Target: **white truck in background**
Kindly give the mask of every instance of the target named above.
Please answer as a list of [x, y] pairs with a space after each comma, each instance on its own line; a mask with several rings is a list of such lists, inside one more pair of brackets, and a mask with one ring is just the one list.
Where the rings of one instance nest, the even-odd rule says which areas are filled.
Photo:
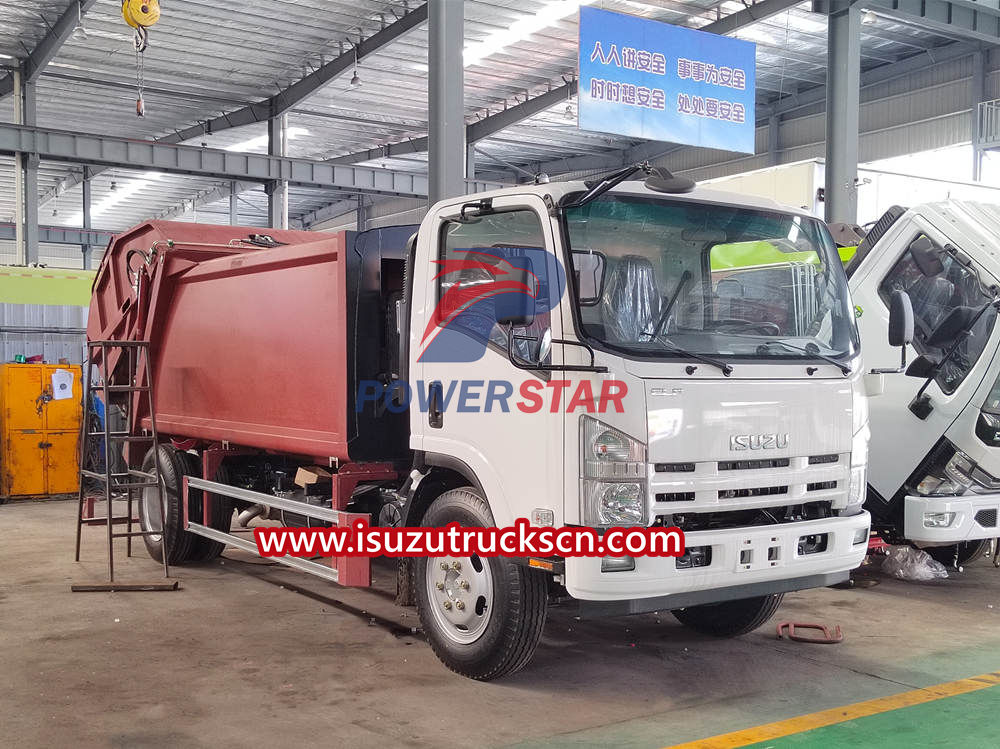
[[986, 543], [1000, 534], [1000, 327], [996, 323], [1000, 294], [1000, 206], [962, 201], [950, 201], [891, 209], [873, 226], [846, 267], [863, 344], [866, 368], [889, 366], [896, 355], [884, 344], [892, 293], [902, 291], [910, 296], [916, 331], [912, 345], [917, 356], [902, 374], [869, 374], [871, 441], [866, 509], [873, 515], [873, 527], [891, 543], [910, 542], [927, 550], [937, 561], [957, 567], [981, 554]]

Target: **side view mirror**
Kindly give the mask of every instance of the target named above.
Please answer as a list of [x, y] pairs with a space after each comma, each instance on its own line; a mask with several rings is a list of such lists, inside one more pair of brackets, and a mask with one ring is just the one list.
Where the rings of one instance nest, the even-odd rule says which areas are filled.
[[552, 342], [552, 336], [551, 329], [547, 328], [542, 335], [540, 339], [536, 354], [536, 361], [540, 363], [545, 362], [548, 358], [551, 352]]
[[935, 277], [945, 270], [940, 256], [942, 249], [928, 237], [921, 235], [911, 242], [908, 249], [915, 264], [924, 277]]
[[961, 306], [952, 309], [940, 322], [931, 333], [927, 340], [927, 345], [939, 348], [952, 344], [958, 336], [969, 330], [978, 316], [979, 310], [971, 307]]
[[539, 289], [538, 278], [527, 268], [514, 267], [505, 283], [510, 289], [496, 295], [494, 299], [494, 310], [497, 322], [502, 326], [510, 328], [517, 327], [527, 327], [534, 321], [536, 301]]
[[914, 319], [911, 300], [909, 296], [905, 291], [897, 290], [891, 294], [888, 328], [888, 341], [891, 346], [905, 346], [913, 342], [914, 330]]
[[909, 296], [905, 291], [898, 290], [893, 292], [890, 301], [888, 328], [888, 341], [891, 346], [901, 347], [901, 363], [898, 369], [872, 369], [870, 374], [901, 373], [906, 367], [906, 347], [912, 343], [914, 335], [914, 320], [912, 306]]

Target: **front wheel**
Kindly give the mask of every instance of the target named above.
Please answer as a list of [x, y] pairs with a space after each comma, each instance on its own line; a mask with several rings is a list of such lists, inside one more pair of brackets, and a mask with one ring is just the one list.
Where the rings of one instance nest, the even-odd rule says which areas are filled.
[[717, 637], [733, 637], [749, 633], [766, 623], [775, 613], [783, 600], [783, 593], [689, 607], [672, 611], [673, 615], [684, 625], [698, 632]]
[[[417, 606], [422, 625], [434, 652], [444, 664], [457, 673], [477, 680], [488, 681], [516, 672], [530, 660], [542, 633], [547, 613], [547, 586], [544, 574], [515, 564], [505, 557], [422, 557], [417, 559], [415, 573]], [[468, 487], [445, 492], [433, 502], [423, 519], [424, 527], [443, 527], [452, 522], [469, 527], [491, 527], [494, 522], [486, 501], [476, 490]]]
[[990, 543], [990, 539], [961, 542], [957, 544], [945, 546], [927, 547], [923, 549], [935, 560], [949, 568], [956, 564], [960, 567], [981, 556], [985, 551], [986, 546]]

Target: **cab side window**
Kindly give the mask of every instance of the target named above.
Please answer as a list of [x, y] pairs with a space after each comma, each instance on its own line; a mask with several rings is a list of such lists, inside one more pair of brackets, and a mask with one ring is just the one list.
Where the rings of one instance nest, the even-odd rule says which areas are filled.
[[[954, 342], [949, 342], [940, 348], [930, 346], [925, 342], [939, 323], [955, 308], [961, 306], [978, 308], [990, 301], [981, 291], [976, 274], [964, 267], [950, 255], [942, 255], [943, 271], [931, 277], [922, 274], [908, 249], [879, 284], [879, 296], [888, 307], [892, 291], [901, 290], [909, 294], [913, 307], [915, 328], [914, 347], [917, 352], [939, 361]], [[977, 322], [970, 336], [966, 336], [956, 352], [937, 375], [936, 382], [945, 394], [954, 393], [981, 356], [995, 324], [996, 315], [986, 313]]]
[[544, 277], [547, 264], [543, 228], [539, 217], [533, 210], [519, 209], [474, 217], [466, 221], [447, 221], [442, 228], [437, 270], [437, 309], [435, 317], [438, 326], [446, 326], [505, 349], [507, 344], [505, 329], [495, 323], [491, 295], [502, 291], [509, 280], [511, 268], [527, 269], [541, 279], [535, 320], [529, 327], [515, 331], [518, 336], [538, 337], [551, 325], [547, 302], [548, 286]]

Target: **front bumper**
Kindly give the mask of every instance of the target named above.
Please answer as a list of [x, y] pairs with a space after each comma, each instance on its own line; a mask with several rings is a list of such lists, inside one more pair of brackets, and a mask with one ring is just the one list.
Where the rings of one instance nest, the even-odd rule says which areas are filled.
[[[1000, 514], [1000, 493], [992, 494], [970, 494], [954, 497], [938, 497], [906, 496], [904, 503], [904, 535], [908, 540], [933, 544], [952, 544], [964, 541], [988, 539], [1000, 536], [998, 521]], [[954, 517], [948, 527], [924, 527], [924, 513], [955, 513]]]
[[[719, 590], [719, 600], [741, 597], [739, 588], [745, 588], [745, 597], [789, 590], [784, 581], [799, 579], [805, 581], [795, 589], [829, 584], [846, 578], [846, 573], [860, 565], [867, 553], [867, 534], [871, 519], [867, 511], [856, 515], [785, 524], [687, 533], [685, 539], [686, 547], [711, 546], [711, 563], [707, 566], [679, 570], [673, 557], [637, 557], [634, 571], [601, 573], [601, 558], [573, 557], [565, 559], [565, 585], [569, 594], [575, 598], [588, 601], [624, 601], [642, 599], [657, 599], [656, 608], [671, 608], [670, 597], [675, 596], [677, 601], [690, 600], [692, 595], [705, 591]], [[803, 555], [797, 553], [801, 537], [828, 533], [825, 551]], [[852, 543], [862, 529], [864, 542]], [[679, 603], [675, 607], [693, 604]]]

